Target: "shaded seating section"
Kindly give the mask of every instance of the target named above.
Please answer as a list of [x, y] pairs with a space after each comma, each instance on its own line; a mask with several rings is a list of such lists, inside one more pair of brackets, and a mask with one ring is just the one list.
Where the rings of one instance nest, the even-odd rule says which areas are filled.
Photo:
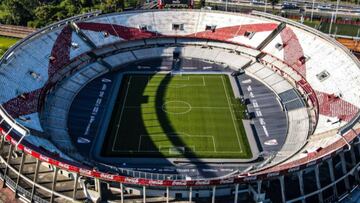
[[16, 121], [23, 125], [25, 127], [30, 129], [34, 129], [38, 131], [43, 131], [40, 121], [40, 117], [38, 112], [29, 114], [25, 115], [22, 115], [17, 118]]
[[293, 110], [288, 111], [288, 131], [285, 143], [274, 159], [273, 158], [272, 163], [277, 163], [280, 161], [282, 161], [292, 155], [296, 153], [306, 144], [308, 137], [307, 131], [308, 133], [309, 131], [309, 119], [308, 115], [307, 108], [303, 107], [304, 108], [300, 108]]
[[12, 117], [16, 118], [20, 116], [35, 113], [38, 107], [38, 99], [41, 92], [41, 88], [36, 90], [29, 93], [27, 93], [21, 94], [21, 95], [10, 100], [3, 104], [3, 106], [6, 110]]
[[91, 50], [92, 48], [82, 39], [74, 32], [72, 32], [71, 41], [70, 56], [70, 60], [82, 54]]
[[37, 147], [42, 149], [44, 152], [44, 150], [51, 154], [55, 157], [60, 157], [64, 159], [72, 161], [73, 159], [60, 150], [52, 143], [48, 140], [46, 138], [42, 138], [37, 136], [29, 135], [24, 138], [27, 142], [31, 143]]
[[74, 147], [68, 133], [67, 128], [67, 120], [68, 112], [72, 103], [72, 99], [83, 86], [88, 82], [94, 78], [107, 72], [107, 68], [97, 62], [88, 65], [70, 77], [63, 81], [59, 88], [49, 95], [48, 96], [48, 101], [45, 106], [44, 114], [43, 125], [45, 129], [51, 137], [50, 138], [56, 145], [60, 149], [65, 151], [69, 153], [75, 153], [74, 155], [79, 158]]
[[182, 49], [181, 53], [183, 57], [194, 58], [204, 59], [218, 63], [224, 64], [225, 67], [229, 65], [229, 68], [239, 69], [244, 67], [248, 65], [252, 60], [251, 58], [244, 56], [235, 54], [223, 49], [217, 48], [208, 49], [199, 47], [188, 46], [183, 48]]
[[123, 49], [139, 46], [144, 46], [145, 44], [144, 40], [136, 40], [134, 41], [127, 41], [109, 46], [103, 47], [99, 49], [94, 50], [93, 53], [94, 53], [98, 56], [102, 56], [103, 54], [117, 51]]
[[279, 94], [279, 98], [280, 97], [283, 104], [288, 111], [299, 108], [305, 107], [305, 105], [302, 99], [298, 94], [295, 89], [291, 89], [291, 90], [286, 91]]
[[23, 92], [21, 89], [17, 90], [18, 86], [18, 83], [15, 81], [7, 81], [5, 77], [2, 75], [0, 75], [0, 95], [1, 103], [3, 103], [7, 101], [12, 98], [15, 98], [18, 94], [19, 96], [19, 91], [22, 92]]
[[[236, 53], [240, 53], [243, 55], [248, 55], [253, 57], [259, 54], [259, 52], [250, 48], [245, 47], [234, 44], [227, 43], [218, 41], [212, 41], [204, 39], [183, 38], [182, 38], [178, 38], [176, 41], [176, 44], [187, 46], [187, 45], [198, 46], [197, 48], [208, 49], [218, 48], [221, 49], [226, 49], [230, 52], [233, 53], [238, 52]], [[217, 53], [217, 49], [213, 51]], [[196, 55], [201, 57], [201, 54]], [[201, 49], [197, 50], [201, 52]], [[253, 50], [253, 52], [250, 51]], [[195, 51], [194, 54], [196, 54]], [[186, 48], [185, 46], [184, 49]], [[199, 57], [194, 57], [197, 58]]]
[[146, 59], [151, 58], [168, 57], [172, 57], [175, 50], [175, 48], [171, 47], [172, 48], [165, 47], [167, 48], [161, 47], [153, 47], [155, 48], [151, 48], [141, 49], [133, 51], [133, 52], [137, 59]]
[[121, 65], [122, 64], [131, 62], [136, 60], [135, 56], [130, 52], [122, 52], [120, 53], [106, 57], [102, 60], [105, 62], [110, 66], [114, 68], [115, 68]]
[[[48, 78], [48, 74], [49, 56], [50, 56], [52, 47], [60, 31], [55, 31], [37, 38], [23, 45], [23, 47], [14, 50], [14, 51], [6, 60], [6, 64], [2, 64], [0, 67], [0, 83], [5, 83], [0, 86], [0, 103], [3, 103], [20, 95], [26, 93], [33, 91], [42, 87], [46, 82]], [[18, 82], [21, 77], [21, 83]]]

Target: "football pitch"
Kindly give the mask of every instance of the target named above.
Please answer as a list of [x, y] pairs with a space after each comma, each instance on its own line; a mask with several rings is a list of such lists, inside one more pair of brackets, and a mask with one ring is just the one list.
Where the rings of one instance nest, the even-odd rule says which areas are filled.
[[184, 74], [180, 75], [162, 74], [125, 74], [122, 78], [121, 85], [113, 111], [103, 148], [103, 155], [108, 156], [133, 157], [199, 158], [251, 158], [252, 155], [242, 122], [245, 106], [234, 95], [228, 75], [218, 74]]

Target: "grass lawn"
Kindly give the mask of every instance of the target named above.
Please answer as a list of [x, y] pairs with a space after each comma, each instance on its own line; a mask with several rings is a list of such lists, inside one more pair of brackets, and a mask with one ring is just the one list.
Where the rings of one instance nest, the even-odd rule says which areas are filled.
[[[355, 25], [339, 24], [333, 24], [332, 27], [331, 32], [333, 35], [336, 31], [336, 34], [341, 35], [356, 36], [360, 27], [360, 26]], [[310, 20], [307, 20], [303, 22], [306, 25], [319, 30], [327, 34], [329, 33], [330, 23], [321, 23], [320, 25], [320, 21], [317, 21], [315, 20], [311, 22]]]
[[2, 56], [10, 46], [16, 43], [19, 39], [15, 38], [12, 38], [0, 36], [0, 56]]
[[[336, 32], [337, 35], [341, 35], [356, 36], [360, 27], [360, 26], [355, 25], [339, 24], [333, 24], [332, 26], [331, 33], [333, 34]], [[329, 33], [330, 23], [322, 23], [320, 29], [322, 32]]]
[[173, 75], [158, 74], [154, 75], [124, 75], [120, 91], [113, 112], [103, 150], [104, 156], [141, 157], [181, 157], [204, 158], [251, 158], [251, 153], [242, 122], [245, 106], [241, 104], [239, 100], [235, 99], [228, 75]]
[[309, 20], [305, 20], [303, 24], [304, 24], [310, 27], [317, 29], [320, 23], [320, 21], [314, 21], [316, 20], [311, 21]]

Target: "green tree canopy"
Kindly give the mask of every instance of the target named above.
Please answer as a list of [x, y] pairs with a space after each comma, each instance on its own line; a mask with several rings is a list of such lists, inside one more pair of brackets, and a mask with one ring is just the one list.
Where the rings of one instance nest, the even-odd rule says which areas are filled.
[[5, 20], [6, 23], [11, 24], [15, 24], [20, 25], [18, 24], [26, 25], [26, 23], [34, 18], [34, 12], [35, 8], [40, 4], [37, 0], [3, 0], [3, 7], [6, 11], [7, 15], [4, 16]]

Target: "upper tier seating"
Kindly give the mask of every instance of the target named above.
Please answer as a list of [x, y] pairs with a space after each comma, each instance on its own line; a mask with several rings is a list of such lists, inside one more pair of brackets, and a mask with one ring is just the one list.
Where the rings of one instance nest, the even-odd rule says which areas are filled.
[[[85, 22], [77, 23], [79, 27], [98, 47], [118, 41], [140, 38], [162, 36], [185, 36], [230, 41], [243, 44], [247, 46], [256, 47], [275, 29], [278, 23], [269, 20], [251, 17], [244, 15], [233, 15], [231, 16], [220, 13], [210, 13], [194, 11], [187, 11], [179, 12], [163, 11], [161, 12], [153, 12], [135, 13], [119, 15], [110, 15], [102, 16], [89, 20]], [[247, 33], [252, 33], [251, 36], [243, 36]], [[208, 30], [209, 26], [214, 29]]]
[[[5, 84], [0, 85], [0, 103], [3, 103], [21, 94], [30, 92], [42, 87], [46, 83], [48, 76], [49, 57], [51, 54], [52, 46], [54, 45], [55, 41], [59, 35], [60, 30], [56, 30], [40, 37], [38, 37], [29, 42], [25, 44], [20, 48], [15, 50], [12, 55], [8, 57], [5, 64], [1, 64], [0, 69], [0, 84], [3, 80]], [[35, 73], [37, 76], [36, 78], [31, 75], [31, 73]], [[18, 82], [21, 77], [21, 83]]]
[[87, 52], [91, 50], [91, 47], [82, 39], [74, 32], [72, 32], [72, 36], [70, 52], [70, 60], [82, 54], [83, 53]]
[[[276, 39], [265, 48], [265, 51], [278, 58], [284, 61], [305, 78], [310, 85], [317, 93], [317, 98], [320, 104], [320, 114], [329, 118], [337, 117], [348, 122], [356, 113], [360, 106], [360, 97], [356, 96], [360, 91], [359, 83], [360, 71], [354, 61], [339, 48], [334, 48], [334, 44], [319, 37], [292, 26], [287, 26]], [[285, 65], [281, 65], [277, 62], [280, 68], [287, 72], [292, 76], [297, 75]], [[323, 98], [329, 97], [329, 95], [336, 95], [340, 97], [338, 100], [333, 100], [329, 101]], [[274, 46], [281, 43], [284, 47], [279, 50]], [[263, 59], [269, 61], [271, 57], [267, 56]], [[344, 114], [339, 112], [346, 112]], [[327, 106], [333, 106], [330, 108]], [[294, 79], [299, 80], [294, 77]]]

